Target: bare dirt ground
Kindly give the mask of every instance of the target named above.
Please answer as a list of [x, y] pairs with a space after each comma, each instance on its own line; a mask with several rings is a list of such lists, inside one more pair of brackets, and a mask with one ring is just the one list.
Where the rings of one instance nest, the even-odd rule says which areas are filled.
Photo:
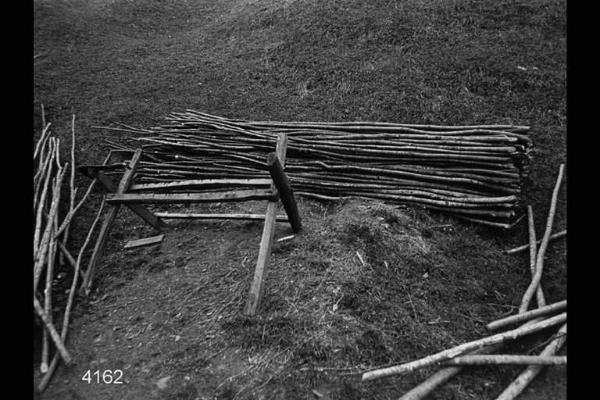
[[[218, 222], [175, 222], [161, 245], [123, 251], [124, 242], [152, 234], [134, 215], [122, 210], [111, 235], [91, 298], [79, 298], [68, 343], [77, 364], [68, 369], [60, 368], [43, 399], [312, 399], [314, 389], [331, 399], [394, 399], [430, 375], [433, 370], [361, 384], [359, 373], [368, 368], [407, 361], [486, 334], [485, 323], [515, 310], [530, 278], [526, 254], [507, 256], [501, 250], [527, 241], [524, 224], [509, 232], [490, 230], [414, 209], [398, 209], [375, 202], [318, 203], [302, 200], [300, 207], [306, 230], [292, 241], [275, 244], [260, 316], [246, 319], [241, 313], [253, 272], [262, 228], [262, 223]], [[168, 112], [192, 108], [230, 117], [282, 120], [372, 120], [417, 123], [514, 123], [531, 125], [536, 148], [525, 200], [535, 206], [537, 231], [541, 236], [558, 165], [564, 161], [566, 132], [565, 55], [565, 15], [563, 1], [504, 2], [478, 1], [432, 2], [284, 1], [143, 1], [39, 0], [34, 2], [34, 65], [35, 135], [39, 134], [39, 106], [42, 102], [55, 131], [68, 143], [70, 114], [77, 114], [78, 154], [81, 162], [99, 162], [109, 149], [102, 139], [121, 140], [118, 135], [92, 127], [115, 121], [145, 127], [158, 123]], [[466, 371], [433, 393], [431, 399], [492, 399], [519, 373], [520, 367], [489, 367]], [[566, 296], [566, 252], [564, 243], [555, 243], [548, 250], [543, 284], [548, 302], [559, 301]], [[566, 399], [566, 369], [549, 367], [522, 395], [523, 399]], [[123, 369], [125, 385], [89, 384], [80, 379], [87, 370]], [[541, 333], [506, 350], [533, 353], [549, 333]], [[98, 203], [97, 195], [76, 228], [84, 233]], [[566, 228], [564, 189], [555, 230]], [[291, 234], [288, 226], [279, 223], [275, 238]], [[248, 204], [239, 209], [261, 213], [263, 204]], [[34, 347], [34, 380], [38, 379], [39, 350]], [[78, 245], [82, 232], [72, 240]]]

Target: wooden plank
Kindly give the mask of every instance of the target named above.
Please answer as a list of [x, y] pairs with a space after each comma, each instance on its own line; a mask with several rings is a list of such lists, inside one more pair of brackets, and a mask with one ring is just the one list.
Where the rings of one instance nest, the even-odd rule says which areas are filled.
[[[145, 221], [157, 230], [160, 231], [164, 230], [167, 225], [162, 219], [155, 214], [148, 210], [144, 207], [138, 204], [125, 204], [126, 206], [139, 216]], [[113, 193], [117, 191], [117, 185], [107, 176], [101, 172], [96, 172], [96, 177], [100, 183], [104, 186], [107, 191]]]
[[271, 179], [204, 179], [200, 180], [184, 180], [172, 182], [151, 183], [145, 184], [137, 184], [133, 185], [129, 188], [129, 192], [164, 190], [196, 188], [196, 189], [203, 188], [229, 187], [240, 186], [253, 186], [268, 187], [271, 183]]
[[289, 181], [279, 160], [276, 153], [270, 153], [267, 158], [267, 167], [272, 178], [275, 187], [277, 188], [280, 198], [288, 216], [293, 232], [298, 234], [301, 230], [301, 221], [298, 210], [296, 201], [294, 197], [293, 191], [289, 183]]
[[248, 201], [253, 200], [268, 200], [273, 201], [277, 199], [277, 193], [271, 190], [242, 190], [238, 191], [219, 192], [209, 193], [169, 193], [165, 194], [143, 193], [111, 194], [107, 196], [107, 203], [129, 204], [136, 203], [187, 203], [218, 202]]
[[141, 158], [142, 153], [142, 149], [136, 149], [129, 163], [125, 172], [122, 177], [121, 181], [120, 181], [117, 189], [117, 193], [124, 193], [128, 188], [133, 180], [137, 166]]
[[[91, 287], [96, 266], [101, 256], [101, 253], [115, 218], [119, 210], [120, 206], [118, 204], [114, 205], [108, 205], [108, 210], [102, 223], [92, 255], [89, 262], [84, 281], [82, 282], [81, 291], [87, 295], [89, 294]], [[135, 172], [142, 153], [142, 149], [137, 149], [134, 153], [124, 174], [117, 188], [117, 193], [124, 193], [134, 177]]]
[[159, 235], [135, 240], [132, 240], [126, 243], [124, 247], [126, 249], [134, 248], [155, 244], [162, 242], [164, 238], [164, 234]]
[[[244, 312], [247, 316], [254, 316], [259, 308], [262, 298], [264, 290], [263, 282], [270, 257], [275, 227], [275, 217], [277, 209], [277, 202], [270, 201], [267, 206], [264, 225], [258, 257], [253, 280], [249, 292], [247, 301]], [[276, 150], [277, 155], [282, 164], [285, 165], [287, 145], [287, 135], [284, 133], [278, 136]], [[275, 189], [274, 184], [270, 188]]]
[[[264, 220], [266, 216], [263, 214], [213, 214], [191, 213], [174, 213], [160, 212], [155, 214], [158, 217], [166, 219], [198, 219], [202, 220], [213, 219], [236, 220]], [[276, 215], [276, 222], [288, 222], [288, 217], [285, 215]]]

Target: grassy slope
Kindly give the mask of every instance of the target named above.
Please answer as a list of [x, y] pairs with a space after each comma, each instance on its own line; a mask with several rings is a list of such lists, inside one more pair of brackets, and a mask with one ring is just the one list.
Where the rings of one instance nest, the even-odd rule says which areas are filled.
[[[193, 108], [231, 117], [290, 120], [371, 120], [416, 123], [462, 124], [479, 123], [512, 123], [532, 125], [536, 148], [526, 198], [536, 209], [538, 231], [541, 235], [558, 164], [565, 161], [566, 119], [566, 33], [564, 4], [560, 1], [290, 1], [126, 1], [75, 0], [69, 1], [35, 1], [34, 54], [48, 52], [34, 63], [34, 127], [39, 128], [39, 103], [43, 103], [57, 133], [67, 135], [71, 112], [77, 113], [78, 154], [87, 161], [99, 161], [105, 153], [102, 138], [115, 138], [115, 134], [91, 127], [116, 121], [145, 127], [158, 123], [170, 111]], [[489, 251], [525, 240], [523, 225], [518, 234], [501, 234], [483, 229], [466, 229], [461, 243], [449, 236], [438, 245], [462, 254], [461, 263], [465, 269], [484, 261], [485, 271], [505, 271], [510, 268], [505, 296], [500, 303], [516, 303], [528, 277], [523, 258], [515, 258], [512, 267], [504, 264], [514, 259], [492, 255], [487, 259], [475, 249], [468, 250], [470, 244], [484, 240]], [[549, 249], [545, 284], [550, 299], [561, 299], [566, 290], [564, 245], [560, 244]], [[566, 226], [564, 190], [556, 222], [557, 229]], [[450, 386], [454, 397], [469, 398], [459, 386]], [[503, 382], [510, 378], [510, 371], [500, 375]]]
[[540, 207], [545, 207], [559, 162], [564, 162], [566, 134], [566, 29], [564, 7], [561, 1], [453, 1], [409, 1], [405, 2], [319, 1], [97, 1], [73, 0], [56, 2], [38, 1], [35, 5], [35, 52], [50, 53], [35, 64], [35, 117], [39, 124], [39, 104], [45, 102], [50, 119], [59, 130], [67, 125], [71, 111], [77, 113], [82, 154], [99, 160], [103, 154], [94, 150], [109, 133], [90, 127], [115, 121], [146, 126], [158, 123], [169, 111], [194, 108], [232, 117], [291, 120], [369, 120], [420, 123], [462, 124], [477, 123], [515, 123], [532, 125], [536, 149], [529, 198]]

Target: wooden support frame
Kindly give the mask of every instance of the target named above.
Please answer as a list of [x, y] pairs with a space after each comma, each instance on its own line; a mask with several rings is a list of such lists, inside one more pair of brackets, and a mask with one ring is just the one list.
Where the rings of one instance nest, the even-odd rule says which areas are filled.
[[[121, 205], [127, 206], [144, 220], [159, 231], [166, 226], [162, 218], [189, 219], [193, 218], [204, 219], [264, 220], [264, 224], [255, 271], [244, 312], [251, 317], [256, 314], [262, 300], [264, 289], [264, 278], [269, 262], [276, 222], [289, 222], [294, 233], [300, 232], [302, 228], [301, 221], [293, 191], [284, 170], [287, 146], [287, 134], [283, 133], [277, 137], [276, 152], [268, 154], [266, 166], [272, 179], [203, 179], [174, 182], [145, 184], [132, 184], [135, 172], [142, 155], [142, 149], [138, 149], [134, 152], [122, 151], [112, 151], [102, 166], [87, 165], [80, 168], [83, 173], [98, 180], [108, 192], [105, 199], [109, 206], [102, 225], [86, 272], [84, 276], [82, 289], [88, 295], [93, 281], [94, 272], [111, 227]], [[267, 209], [264, 215], [260, 214], [200, 214], [152, 213], [140, 204], [222, 202], [245, 201], [251, 200], [268, 200]], [[179, 193], [167, 192], [172, 190], [223, 188], [237, 187], [256, 187], [252, 189], [232, 191]], [[117, 168], [126, 168], [118, 186], [103, 172], [113, 170]], [[287, 215], [277, 215], [277, 203], [280, 198]], [[112, 158], [116, 158], [113, 164], [107, 165]], [[166, 193], [155, 193], [155, 191], [167, 191]], [[129, 155], [131, 160], [126, 161]]]
[[227, 187], [242, 186], [269, 187], [271, 183], [271, 179], [200, 179], [196, 180], [184, 180], [173, 182], [139, 184], [132, 185], [129, 189], [130, 192], [152, 191], [163, 190], [197, 189], [201, 189]]
[[[277, 202], [270, 201], [267, 206], [267, 210], [265, 214], [265, 220], [258, 257], [253, 280], [248, 295], [248, 297], [244, 312], [248, 316], [254, 316], [259, 308], [262, 298], [264, 290], [264, 276], [269, 262], [271, 251], [275, 227], [276, 211]], [[287, 134], [283, 133], [278, 136], [276, 150], [276, 154], [282, 166], [285, 165], [287, 146]], [[276, 189], [275, 184], [272, 184], [271, 188]]]

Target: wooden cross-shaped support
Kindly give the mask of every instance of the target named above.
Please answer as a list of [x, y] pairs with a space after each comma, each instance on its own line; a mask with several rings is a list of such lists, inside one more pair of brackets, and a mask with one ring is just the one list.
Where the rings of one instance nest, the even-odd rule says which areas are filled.
[[[87, 296], [90, 291], [93, 279], [95, 268], [100, 258], [102, 249], [105, 243], [112, 225], [120, 208], [120, 204], [110, 204], [102, 224], [81, 288], [81, 289]], [[124, 194], [129, 187], [133, 179], [138, 164], [141, 158], [142, 153], [142, 149], [137, 149], [132, 156], [118, 186], [114, 184], [112, 180], [98, 169], [92, 168], [84, 169], [85, 173], [98, 180], [109, 193]], [[163, 221], [145, 208], [138, 204], [126, 204], [129, 208], [157, 230], [161, 231], [166, 225]], [[110, 158], [110, 155], [107, 160], [106, 164]]]
[[[250, 288], [247, 301], [244, 312], [247, 316], [254, 316], [259, 308], [263, 293], [263, 284], [265, 272], [269, 262], [275, 227], [277, 206], [277, 200], [268, 202], [266, 213], [262, 237], [253, 281]], [[295, 233], [299, 232], [301, 228], [301, 224], [295, 200], [294, 201], [293, 193], [283, 169], [285, 164], [287, 144], [287, 135], [284, 133], [279, 136], [277, 142], [276, 152], [269, 155], [267, 162], [267, 166], [273, 180], [271, 187], [272, 190], [277, 190], [282, 201], [292, 228]]]

